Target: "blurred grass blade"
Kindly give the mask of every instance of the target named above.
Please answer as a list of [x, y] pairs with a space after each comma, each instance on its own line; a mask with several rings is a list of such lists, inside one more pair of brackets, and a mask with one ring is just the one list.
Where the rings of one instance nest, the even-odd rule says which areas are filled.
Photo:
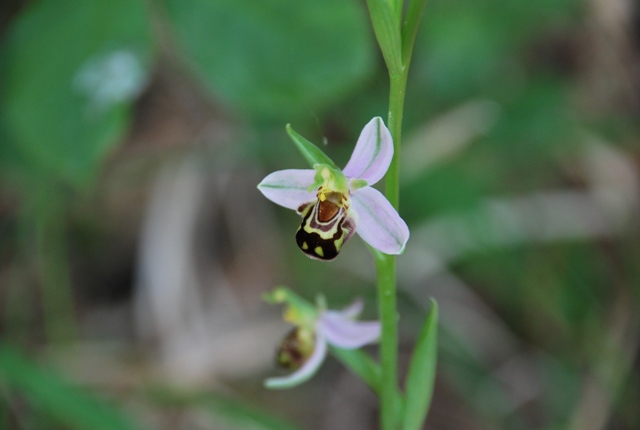
[[[159, 387], [151, 389], [148, 393], [150, 400], [162, 408], [171, 407], [177, 407], [189, 410], [196, 409], [200, 412], [207, 412], [211, 417], [212, 428], [223, 428], [265, 430], [301, 430], [299, 427], [271, 413], [256, 408], [252, 405], [239, 400], [233, 399], [210, 392], [184, 393], [178, 392], [169, 387]], [[227, 426], [220, 426], [223, 421]]]
[[251, 406], [239, 401], [212, 395], [207, 403], [211, 411], [215, 416], [220, 418], [239, 429], [270, 430], [301, 430], [300, 428], [281, 418], [275, 416], [270, 413], [256, 409]]
[[315, 145], [293, 130], [288, 123], [286, 127], [287, 132], [305, 159], [309, 162], [312, 167], [316, 164], [326, 164], [336, 169], [339, 169], [332, 160], [321, 150]]
[[406, 381], [406, 400], [402, 430], [420, 430], [428, 412], [432, 396], [435, 379], [437, 356], [437, 330], [438, 308], [437, 303], [432, 298], [431, 308], [427, 316], [423, 327], [419, 335], [411, 361]]
[[375, 34], [391, 77], [399, 75], [402, 71], [401, 35], [400, 31], [399, 22], [394, 11], [394, 7], [387, 0], [367, 0], [367, 4], [371, 18]]
[[331, 349], [332, 354], [347, 368], [362, 379], [374, 392], [379, 393], [381, 380], [381, 368], [370, 356], [361, 350], [350, 350], [339, 348], [332, 346]]
[[14, 349], [4, 344], [0, 344], [0, 381], [9, 388], [19, 392], [36, 408], [44, 412], [53, 419], [64, 425], [74, 429], [111, 430], [131, 430], [140, 428], [118, 410], [88, 392], [74, 386], [59, 375], [42, 368]]
[[[334, 356], [348, 369], [363, 380], [377, 395], [380, 395], [382, 373], [379, 364], [374, 361], [370, 356], [361, 350], [350, 350], [339, 348], [332, 346], [331, 351]], [[403, 400], [398, 390], [396, 392], [396, 409], [397, 423], [402, 416], [403, 406]]]

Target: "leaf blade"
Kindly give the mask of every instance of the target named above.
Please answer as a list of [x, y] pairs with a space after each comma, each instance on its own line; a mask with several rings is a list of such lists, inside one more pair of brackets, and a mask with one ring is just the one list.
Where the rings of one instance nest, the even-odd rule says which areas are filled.
[[402, 59], [402, 47], [400, 27], [393, 5], [384, 0], [367, 0], [367, 4], [376, 37], [389, 72], [390, 76], [396, 76], [400, 74], [403, 68]]
[[[379, 396], [382, 388], [382, 372], [380, 366], [367, 354], [361, 350], [349, 350], [331, 346], [331, 352], [346, 368], [359, 377]], [[402, 418], [404, 405], [404, 400], [398, 389], [395, 393], [394, 405], [397, 423]]]
[[302, 155], [312, 167], [316, 164], [326, 164], [335, 169], [339, 169], [335, 164], [322, 150], [302, 136], [293, 130], [289, 123], [286, 127], [287, 132]]
[[416, 38], [427, 0], [410, 0], [407, 10], [406, 19], [402, 27], [402, 62], [405, 67], [409, 67], [411, 60]]
[[204, 391], [189, 392], [179, 391], [168, 386], [156, 386], [146, 391], [148, 399], [156, 406], [160, 408], [174, 407], [206, 413], [210, 418], [210, 424], [218, 426], [223, 423], [230, 427], [223, 428], [262, 430], [301, 430], [300, 427], [270, 411], [259, 408], [241, 398], [231, 397], [214, 392]]
[[95, 396], [81, 389], [74, 386], [58, 375], [41, 367], [23, 355], [17, 350], [5, 344], [0, 344], [0, 380], [8, 386], [18, 390], [37, 407], [59, 422], [69, 425], [73, 428], [89, 428], [97, 430], [134, 430], [140, 428], [121, 412]]
[[331, 352], [344, 366], [363, 380], [375, 393], [379, 393], [381, 385], [381, 370], [379, 365], [373, 361], [371, 357], [362, 351], [354, 349], [350, 350], [331, 346]]
[[420, 430], [428, 412], [432, 396], [435, 379], [437, 356], [437, 330], [438, 308], [436, 301], [431, 298], [431, 307], [417, 341], [410, 364], [405, 384], [406, 396], [403, 424], [403, 430]]

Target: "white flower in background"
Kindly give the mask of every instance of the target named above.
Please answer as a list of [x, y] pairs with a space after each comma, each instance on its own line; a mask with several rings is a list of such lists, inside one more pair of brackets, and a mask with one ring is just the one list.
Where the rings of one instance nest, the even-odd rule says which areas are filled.
[[105, 110], [116, 104], [132, 100], [140, 93], [145, 83], [145, 73], [140, 60], [133, 52], [126, 50], [117, 50], [90, 59], [81, 66], [74, 78], [74, 86], [77, 91], [89, 99], [89, 107], [101, 111]]

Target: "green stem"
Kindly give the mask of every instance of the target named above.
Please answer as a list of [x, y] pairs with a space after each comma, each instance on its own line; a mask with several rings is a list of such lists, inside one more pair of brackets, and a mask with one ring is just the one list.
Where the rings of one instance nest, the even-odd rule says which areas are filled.
[[390, 77], [390, 96], [388, 118], [388, 126], [393, 140], [394, 148], [394, 154], [389, 168], [386, 175], [386, 187], [385, 194], [388, 199], [395, 208], [399, 209], [399, 188], [400, 172], [399, 165], [401, 145], [401, 137], [403, 113], [406, 90], [408, 68], [404, 67], [401, 74], [394, 77]]
[[[388, 118], [388, 126], [394, 143], [394, 154], [389, 168], [386, 174], [385, 195], [390, 202], [398, 211], [399, 205], [400, 156], [402, 123], [408, 73], [417, 32], [426, 0], [409, 0], [405, 24], [402, 23], [404, 0], [366, 0], [376, 36], [389, 71], [390, 83], [390, 94]], [[394, 430], [400, 423], [401, 416], [398, 412], [398, 381], [397, 372], [398, 338], [397, 329], [398, 319], [396, 297], [396, 257], [374, 251], [378, 281], [377, 286], [379, 313], [382, 329], [380, 351], [381, 370], [380, 397], [381, 413], [380, 411], [381, 430]]]
[[[379, 253], [375, 253], [376, 259], [379, 314], [382, 328], [380, 351], [382, 374], [380, 401], [381, 405], [381, 429], [386, 430], [392, 430], [397, 428], [399, 418], [397, 414], [397, 394], [398, 390], [397, 361], [398, 340], [397, 327], [398, 321], [396, 297], [396, 257]], [[389, 169], [386, 175], [386, 197], [397, 210], [399, 206], [399, 167], [403, 110], [407, 79], [407, 68], [403, 68], [402, 74], [391, 77], [388, 124], [394, 143], [394, 155]]]
[[380, 350], [380, 358], [382, 371], [380, 397], [380, 426], [382, 430], [394, 430], [398, 423], [395, 407], [395, 395], [398, 391], [397, 364], [397, 350], [398, 346], [397, 327], [396, 292], [395, 274], [396, 270], [395, 257], [387, 255], [377, 255], [376, 260], [379, 315], [382, 327]]

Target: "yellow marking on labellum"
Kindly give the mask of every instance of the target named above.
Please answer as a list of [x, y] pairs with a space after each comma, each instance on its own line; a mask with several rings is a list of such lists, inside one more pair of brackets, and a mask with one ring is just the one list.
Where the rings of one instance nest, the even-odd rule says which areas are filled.
[[323, 257], [324, 257], [324, 253], [322, 247], [318, 246], [314, 249], [314, 251], [318, 256]]

